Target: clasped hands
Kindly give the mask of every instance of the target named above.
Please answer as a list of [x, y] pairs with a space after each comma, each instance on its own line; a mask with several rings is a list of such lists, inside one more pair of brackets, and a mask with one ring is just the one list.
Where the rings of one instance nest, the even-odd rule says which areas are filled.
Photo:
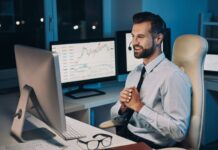
[[135, 111], [135, 112], [139, 112], [142, 107], [143, 107], [144, 103], [140, 100], [140, 96], [138, 91], [136, 87], [131, 87], [127, 88], [124, 88], [120, 93], [120, 98], [121, 108], [120, 108], [123, 113], [127, 108], [129, 108]]

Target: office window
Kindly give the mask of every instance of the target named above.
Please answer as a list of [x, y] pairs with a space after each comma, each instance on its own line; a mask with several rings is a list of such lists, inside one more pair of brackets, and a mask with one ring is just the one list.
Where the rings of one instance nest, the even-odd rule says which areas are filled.
[[102, 0], [57, 0], [57, 4], [58, 32], [58, 39], [61, 41], [66, 41], [82, 39], [99, 38], [103, 37], [102, 36]]
[[14, 49], [14, 44], [23, 44], [37, 47], [44, 48], [45, 44], [44, 43], [44, 23], [43, 0], [0, 0], [0, 69], [4, 69], [15, 68]]

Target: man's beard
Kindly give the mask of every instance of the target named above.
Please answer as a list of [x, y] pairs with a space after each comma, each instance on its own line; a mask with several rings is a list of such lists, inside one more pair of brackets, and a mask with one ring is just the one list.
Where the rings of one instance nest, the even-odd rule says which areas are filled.
[[154, 53], [155, 49], [154, 47], [154, 43], [152, 43], [152, 47], [148, 49], [144, 49], [142, 46], [138, 45], [134, 45], [133, 47], [135, 50], [135, 47], [142, 49], [142, 52], [139, 53], [134, 51], [134, 56], [139, 59], [142, 58], [146, 58], [150, 56]]

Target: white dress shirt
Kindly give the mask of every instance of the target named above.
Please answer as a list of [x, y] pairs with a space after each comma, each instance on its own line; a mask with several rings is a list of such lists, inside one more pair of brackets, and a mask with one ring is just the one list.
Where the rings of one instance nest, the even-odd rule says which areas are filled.
[[[139, 113], [135, 112], [130, 120], [128, 125], [128, 129], [133, 133], [138, 136], [153, 142], [156, 144], [164, 146], [169, 146], [175, 143], [183, 140], [187, 133], [189, 125], [190, 120], [191, 106], [191, 84], [189, 79], [185, 73], [181, 71], [178, 67], [167, 59], [163, 53], [145, 66], [146, 71], [143, 83], [142, 84], [140, 94], [140, 99], [143, 101], [144, 105]], [[126, 81], [125, 88], [131, 87], [133, 86], [137, 87], [138, 82], [140, 77], [141, 69], [145, 65], [140, 64], [129, 74]], [[119, 116], [118, 112], [121, 105], [118, 99], [116, 104], [112, 107], [111, 112], [112, 118]]]

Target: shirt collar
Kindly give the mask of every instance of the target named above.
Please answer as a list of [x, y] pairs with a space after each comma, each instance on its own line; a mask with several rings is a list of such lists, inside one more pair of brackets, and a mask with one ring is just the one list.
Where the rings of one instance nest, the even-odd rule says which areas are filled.
[[165, 57], [164, 53], [161, 53], [160, 55], [146, 65], [145, 64], [146, 73], [150, 73], [156, 66], [158, 66], [159, 63], [165, 59]]

